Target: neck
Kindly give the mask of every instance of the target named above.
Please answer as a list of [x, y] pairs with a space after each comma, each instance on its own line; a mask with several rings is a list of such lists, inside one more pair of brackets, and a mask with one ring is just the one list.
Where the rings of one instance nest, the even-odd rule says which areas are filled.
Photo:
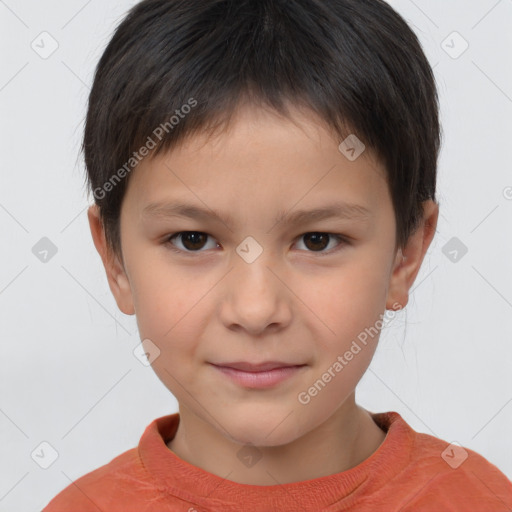
[[[385, 433], [376, 425], [368, 412], [356, 405], [353, 393], [330, 418], [315, 429], [287, 444], [276, 446], [245, 447], [241, 452], [243, 445], [228, 439], [217, 430], [187, 409], [180, 407], [180, 422], [174, 439], [168, 442], [168, 447], [183, 460], [210, 473], [237, 483], [263, 486], [290, 483], [323, 477], [351, 469], [363, 461], [376, 451], [385, 438]], [[248, 462], [241, 464], [241, 458]]]

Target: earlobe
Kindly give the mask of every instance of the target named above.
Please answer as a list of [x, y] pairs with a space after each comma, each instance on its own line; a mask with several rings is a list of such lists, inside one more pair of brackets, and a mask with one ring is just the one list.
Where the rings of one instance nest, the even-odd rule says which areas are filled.
[[427, 251], [431, 243], [436, 231], [439, 209], [438, 204], [431, 200], [423, 202], [423, 222], [414, 233], [410, 236], [406, 246], [398, 251], [393, 266], [391, 274], [386, 302], [386, 309], [395, 310], [399, 304], [402, 309], [407, 305], [409, 298], [409, 291], [413, 284], [418, 274]]
[[398, 251], [393, 265], [388, 288], [388, 293], [386, 301], [386, 310], [397, 310], [405, 308], [408, 302], [408, 288], [406, 284], [407, 278], [407, 272], [404, 266], [408, 263], [407, 258], [403, 253], [401, 248]]
[[125, 270], [118, 257], [112, 254], [107, 245], [103, 225], [101, 220], [98, 206], [95, 204], [88, 208], [88, 217], [91, 233], [95, 247], [99, 254], [106, 272], [108, 283], [113, 295], [120, 310], [127, 315], [134, 315], [135, 311], [130, 283]]

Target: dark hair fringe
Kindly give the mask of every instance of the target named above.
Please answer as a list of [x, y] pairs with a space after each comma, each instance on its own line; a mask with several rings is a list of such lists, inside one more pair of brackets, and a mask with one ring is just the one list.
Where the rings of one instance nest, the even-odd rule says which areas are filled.
[[[87, 171], [86, 184], [90, 192], [102, 187], [148, 139], [157, 127], [168, 121], [192, 97], [198, 104], [161, 138], [152, 154], [156, 155], [173, 147], [196, 132], [214, 133], [227, 125], [238, 107], [246, 102], [265, 107], [290, 117], [289, 105], [309, 109], [318, 115], [341, 141], [352, 132], [384, 162], [397, 223], [396, 248], [403, 246], [422, 218], [422, 201], [435, 198], [437, 161], [441, 139], [438, 98], [433, 72], [416, 36], [401, 16], [382, 0], [143, 0], [132, 8], [117, 27], [98, 64], [89, 100], [82, 146]], [[128, 175], [101, 198], [96, 196], [108, 244], [115, 254], [121, 255], [119, 218], [123, 199], [130, 176]]]

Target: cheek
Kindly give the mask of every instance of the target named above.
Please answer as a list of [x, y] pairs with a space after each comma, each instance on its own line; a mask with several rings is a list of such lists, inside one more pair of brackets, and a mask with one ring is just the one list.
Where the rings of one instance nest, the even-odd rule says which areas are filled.
[[205, 309], [208, 303], [204, 297], [207, 291], [212, 287], [210, 283], [198, 280], [183, 272], [169, 271], [169, 267], [153, 265], [146, 265], [137, 273], [133, 273], [133, 278], [136, 283], [134, 297], [137, 324], [141, 340], [148, 339], [159, 349], [159, 356], [152, 362], [152, 367], [162, 381], [170, 385], [168, 372], [181, 380], [186, 379], [191, 372], [190, 367], [196, 358], [196, 352], [210, 314]]
[[133, 298], [138, 326], [141, 337], [154, 338], [164, 341], [172, 338], [176, 330], [183, 323], [180, 319], [185, 319], [200, 297], [200, 293], [194, 291], [194, 284], [182, 274], [178, 272], [158, 259], [141, 256], [140, 261], [145, 261], [143, 265], [132, 266], [131, 275]]
[[154, 372], [161, 381], [172, 393], [178, 400], [185, 401], [187, 397], [183, 390], [193, 385], [194, 375], [193, 363], [196, 358], [197, 345], [196, 340], [201, 339], [201, 321], [199, 317], [201, 313], [201, 304], [197, 304], [199, 299], [186, 292], [183, 288], [184, 284], [180, 280], [140, 278], [137, 293], [136, 317], [141, 340], [148, 339], [157, 347], [158, 355], [151, 363]]
[[[385, 310], [386, 292], [386, 278], [385, 274], [376, 262], [360, 263], [343, 267], [322, 279], [315, 279], [314, 293], [306, 285], [303, 289], [303, 295], [308, 299], [303, 301], [311, 308], [306, 316], [319, 326], [313, 328], [317, 331], [321, 330], [326, 334], [321, 337], [328, 346], [334, 346], [342, 351], [346, 343], [349, 347], [351, 341], [367, 328], [374, 326]], [[338, 345], [343, 342], [343, 346]]]

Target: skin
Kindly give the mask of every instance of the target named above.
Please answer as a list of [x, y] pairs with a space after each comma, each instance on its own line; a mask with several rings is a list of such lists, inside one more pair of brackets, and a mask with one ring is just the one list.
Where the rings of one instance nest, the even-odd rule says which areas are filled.
[[[292, 121], [260, 107], [241, 107], [227, 130], [210, 138], [198, 133], [164, 155], [142, 161], [132, 174], [121, 212], [122, 261], [108, 250], [96, 205], [87, 211], [93, 240], [104, 264], [110, 288], [122, 313], [136, 316], [141, 339], [150, 339], [161, 353], [152, 363], [154, 371], [179, 402], [180, 423], [175, 437], [167, 445], [180, 458], [215, 475], [243, 484], [272, 485], [312, 479], [348, 470], [368, 458], [382, 443], [386, 435], [373, 421], [367, 411], [355, 403], [355, 388], [371, 362], [380, 335], [370, 337], [367, 344], [306, 405], [297, 400], [347, 351], [363, 330], [372, 326], [389, 310], [402, 309], [435, 232], [439, 210], [435, 201], [425, 201], [423, 222], [404, 247], [395, 251], [395, 218], [383, 167], [368, 149], [352, 163], [337, 149], [340, 142], [313, 113], [295, 110]], [[270, 389], [252, 389], [234, 383], [208, 363], [272, 360], [307, 365], [298, 373]], [[273, 220], [278, 213], [321, 207], [334, 200], [357, 203], [372, 210], [368, 222], [335, 218], [295, 226]], [[176, 199], [231, 215], [231, 221], [144, 217], [141, 212], [150, 202]], [[264, 250], [256, 260], [248, 264], [235, 250], [250, 235]], [[236, 455], [245, 444], [261, 459], [249, 468]], [[323, 244], [304, 235], [321, 232], [348, 236], [350, 244], [331, 237]], [[190, 230], [210, 235], [198, 240], [178, 238], [166, 243], [173, 234]]]

